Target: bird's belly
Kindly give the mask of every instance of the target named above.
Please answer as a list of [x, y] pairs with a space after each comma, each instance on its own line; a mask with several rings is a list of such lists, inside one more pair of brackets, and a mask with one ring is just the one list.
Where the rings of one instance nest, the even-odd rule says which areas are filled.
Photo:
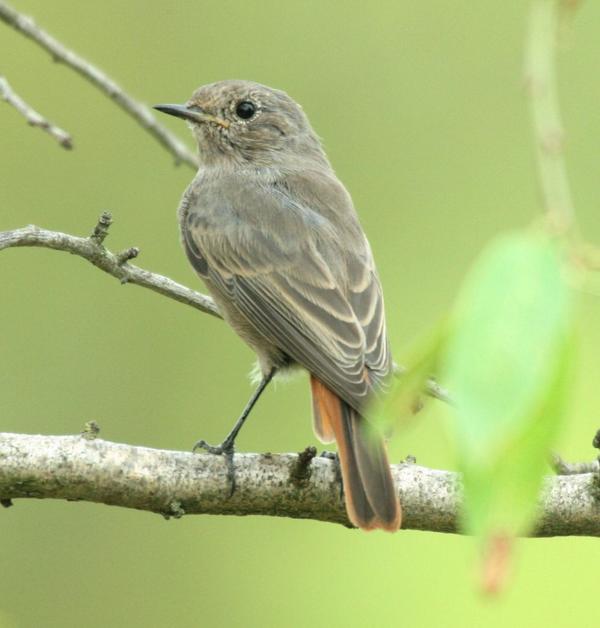
[[263, 374], [269, 373], [274, 367], [280, 370], [294, 365], [294, 361], [283, 351], [263, 336], [249, 320], [241, 313], [228, 296], [222, 294], [219, 288], [207, 277], [203, 277], [205, 283], [221, 312], [225, 320], [245, 343], [257, 354], [260, 369]]

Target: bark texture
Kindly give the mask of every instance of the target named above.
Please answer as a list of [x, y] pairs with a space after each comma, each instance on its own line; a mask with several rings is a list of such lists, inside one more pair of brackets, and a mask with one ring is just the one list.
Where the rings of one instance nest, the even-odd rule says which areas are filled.
[[[220, 456], [153, 449], [109, 442], [88, 436], [50, 436], [1, 433], [0, 438], [0, 502], [7, 506], [15, 499], [24, 498], [80, 500], [143, 510], [178, 518], [185, 514], [262, 515], [318, 520], [350, 526], [345, 512], [336, 460], [303, 454], [236, 454], [234, 460], [237, 489], [231, 496], [225, 460]], [[393, 465], [392, 471], [404, 509], [403, 528], [441, 532], [458, 532], [457, 517], [461, 501], [460, 480], [456, 473], [425, 468], [411, 463]], [[544, 493], [540, 500], [540, 515], [534, 536], [586, 535], [600, 537], [600, 484], [597, 473], [547, 477]]]

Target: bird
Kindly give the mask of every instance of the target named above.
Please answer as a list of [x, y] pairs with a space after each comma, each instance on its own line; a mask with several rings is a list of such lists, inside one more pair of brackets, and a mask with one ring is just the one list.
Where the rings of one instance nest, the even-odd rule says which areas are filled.
[[368, 404], [384, 392], [394, 369], [387, 335], [382, 289], [371, 250], [348, 191], [338, 179], [302, 107], [283, 91], [251, 81], [224, 80], [199, 87], [185, 104], [156, 104], [155, 110], [186, 120], [198, 145], [199, 170], [183, 194], [178, 210], [181, 241], [191, 266], [206, 285], [225, 320], [256, 354], [261, 381], [229, 435], [217, 447], [200, 440], [195, 446], [213, 453], [233, 456], [235, 438], [263, 391], [276, 374], [301, 367], [309, 372], [315, 434], [323, 443], [337, 443], [346, 511], [352, 524], [360, 529], [396, 531], [401, 526], [401, 508], [388, 460], [384, 438], [369, 427]]

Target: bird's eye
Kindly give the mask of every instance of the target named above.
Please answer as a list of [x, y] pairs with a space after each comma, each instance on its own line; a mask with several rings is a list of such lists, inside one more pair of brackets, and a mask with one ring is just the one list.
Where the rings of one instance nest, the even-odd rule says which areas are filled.
[[235, 111], [237, 116], [242, 119], [246, 120], [251, 118], [256, 112], [257, 108], [253, 102], [249, 101], [242, 101], [237, 104]]

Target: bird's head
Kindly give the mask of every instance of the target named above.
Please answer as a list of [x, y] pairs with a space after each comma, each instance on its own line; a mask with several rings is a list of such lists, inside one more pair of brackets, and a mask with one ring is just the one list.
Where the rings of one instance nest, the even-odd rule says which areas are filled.
[[303, 161], [314, 160], [322, 164], [328, 164], [317, 137], [301, 107], [284, 92], [254, 82], [237, 80], [227, 80], [203, 86], [197, 89], [185, 105], [156, 105], [154, 109], [184, 119], [188, 122], [197, 141], [202, 165], [220, 166], [293, 168]]

